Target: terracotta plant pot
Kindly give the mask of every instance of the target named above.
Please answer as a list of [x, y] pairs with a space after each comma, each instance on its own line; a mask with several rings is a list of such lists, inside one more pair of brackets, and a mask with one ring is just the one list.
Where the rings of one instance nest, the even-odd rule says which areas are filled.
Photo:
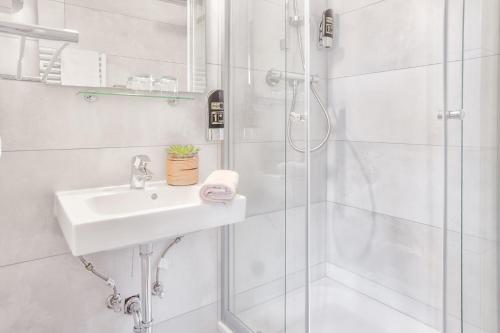
[[197, 184], [199, 179], [199, 167], [198, 154], [194, 154], [190, 156], [186, 157], [179, 157], [168, 153], [167, 162], [167, 182], [169, 185], [180, 186], [184, 186]]

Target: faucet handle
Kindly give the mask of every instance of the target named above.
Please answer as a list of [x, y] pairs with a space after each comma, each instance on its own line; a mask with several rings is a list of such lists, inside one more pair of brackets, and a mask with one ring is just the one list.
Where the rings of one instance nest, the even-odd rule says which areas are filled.
[[134, 168], [139, 169], [146, 169], [148, 164], [151, 163], [151, 159], [146, 155], [137, 155], [133, 157], [131, 163]]

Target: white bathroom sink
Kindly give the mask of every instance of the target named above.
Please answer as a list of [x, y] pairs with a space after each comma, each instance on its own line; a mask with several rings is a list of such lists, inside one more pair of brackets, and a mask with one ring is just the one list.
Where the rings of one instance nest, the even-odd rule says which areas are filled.
[[164, 182], [149, 183], [145, 190], [130, 189], [129, 185], [69, 191], [56, 192], [55, 215], [72, 252], [75, 256], [134, 245], [205, 229], [236, 223], [245, 220], [246, 198], [238, 194], [230, 204], [209, 204], [202, 202], [199, 196], [199, 186], [191, 186], [179, 187], [169, 186]]

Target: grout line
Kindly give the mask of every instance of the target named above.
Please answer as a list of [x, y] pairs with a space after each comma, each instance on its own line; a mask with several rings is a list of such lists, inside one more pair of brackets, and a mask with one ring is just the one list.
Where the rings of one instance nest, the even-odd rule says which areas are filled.
[[[413, 146], [419, 146], [439, 148], [445, 147], [443, 145], [435, 144], [418, 143], [398, 142], [373, 141], [359, 140], [337, 139], [330, 139], [327, 143], [350, 143], [373, 144], [378, 144], [382, 145], [385, 144], [390, 145]], [[242, 145], [247, 144], [276, 144], [278, 143], [285, 144], [285, 140], [265, 140], [261, 141], [238, 141], [234, 143], [237, 144]], [[467, 149], [478, 149], [482, 151], [494, 151], [498, 148], [494, 147], [484, 146], [480, 147], [472, 146], [464, 146], [463, 148]], [[455, 148], [462, 148], [462, 146], [452, 145], [448, 145], [448, 147]], [[313, 144], [314, 143], [320, 142], [319, 138], [318, 140], [312, 140]], [[302, 143], [305, 141], [303, 140], [299, 140], [296, 142]]]
[[[291, 293], [292, 293], [296, 292], [302, 288], [305, 288], [305, 286], [309, 282], [305, 281], [302, 285], [302, 283], [298, 286], [289, 290], [285, 290], [285, 292], [277, 296], [273, 296], [273, 297], [258, 304], [256, 304], [250, 307], [239, 312], [238, 316], [239, 315], [246, 312], [251, 311], [251, 310], [256, 308], [273, 302], [280, 298], [281, 298]], [[320, 281], [323, 279], [328, 278], [326, 272], [323, 276], [319, 276], [317, 280], [311, 281], [310, 280], [309, 284], [312, 284]], [[317, 266], [324, 265], [328, 264], [328, 262], [324, 262], [316, 264], [311, 267], [314, 268]], [[303, 269], [291, 274], [297, 274], [303, 271], [305, 271], [305, 268]], [[284, 278], [284, 277], [276, 279], [270, 282], [269, 283], [272, 283], [279, 280]], [[260, 286], [263, 286], [268, 283], [266, 283], [265, 283]]]
[[[243, 294], [247, 294], [267, 286], [271, 284], [275, 283], [293, 276], [304, 272], [305, 268], [301, 268], [294, 272], [286, 273], [282, 276], [272, 280], [265, 282], [262, 283], [258, 285], [245, 290], [239, 292], [234, 295], [236, 297], [240, 296]], [[311, 269], [320, 269], [322, 265], [326, 265], [330, 262], [325, 261], [314, 264], [311, 267]], [[324, 277], [326, 277], [326, 271], [325, 269], [325, 274], [321, 274], [321, 270], [319, 275], [318, 280]], [[291, 290], [295, 290], [297, 288], [295, 288]], [[264, 303], [266, 302], [268, 301], [264, 301]], [[288, 292], [287, 290], [285, 293]]]
[[[387, 286], [377, 281], [365, 276], [342, 265], [332, 262], [327, 262], [327, 265], [333, 266], [350, 274], [354, 275], [359, 278], [367, 281], [390, 291], [396, 293], [409, 299], [413, 301], [417, 302], [430, 308], [434, 311], [439, 311], [439, 309], [418, 299], [403, 293], [400, 291], [389, 286]], [[326, 277], [351, 289], [356, 290], [352, 287], [350, 287], [336, 279], [336, 278], [328, 274], [328, 266], [327, 271]]]
[[[435, 63], [430, 63], [411, 66], [401, 67], [397, 67], [383, 70], [379, 70], [368, 72], [363, 72], [354, 74], [350, 74], [337, 76], [328, 77], [328, 80], [337, 80], [350, 78], [354, 78], [371, 75], [387, 73], [407, 70], [414, 69], [430, 67], [436, 66], [441, 64], [443, 63], [437, 62]], [[454, 61], [449, 61], [452, 62], [456, 62]]]
[[132, 56], [115, 54], [111, 53], [106, 53], [105, 51], [106, 56], [118, 58], [122, 58], [129, 59], [145, 61], [154, 62], [159, 63], [176, 65], [183, 66], [187, 66], [187, 63], [180, 62], [168, 60], [152, 58], [144, 58]]
[[[338, 139], [332, 139], [328, 142], [343, 143], [354, 143], [367, 144], [390, 145], [413, 146], [420, 146], [438, 148], [444, 148], [444, 145], [436, 144], [417, 143], [399, 142], [374, 141], [359, 140]], [[484, 151], [496, 151], [498, 147], [483, 146], [479, 147], [475, 146], [468, 146], [448, 145], [449, 148], [455, 148], [474, 149]]]
[[153, 326], [164, 324], [170, 321], [174, 320], [179, 319], [184, 316], [192, 314], [195, 312], [203, 310], [212, 306], [217, 306], [219, 299], [215, 301], [198, 307], [183, 313], [174, 316], [160, 321], [155, 321], [153, 322]]
[[[417, 224], [422, 226], [426, 226], [433, 229], [438, 230], [439, 230], [443, 229], [439, 227], [434, 225], [412, 220], [405, 218], [399, 217], [385, 213], [377, 211], [372, 211], [366, 208], [351, 205], [344, 203], [333, 201], [327, 199], [327, 202], [333, 204], [349, 208], [358, 210], [363, 211], [367, 213], [380, 215], [382, 217], [386, 217], [394, 220], [395, 219], [399, 221], [393, 221], [394, 223], [398, 223], [405, 222], [411, 224]], [[328, 220], [327, 218], [327, 222], [328, 224]], [[448, 232], [450, 231], [449, 229]]]
[[[131, 59], [136, 60], [153, 62], [160, 63], [175, 65], [184, 66], [188, 67], [188, 64], [183, 62], [179, 62], [175, 61], [162, 59], [152, 58], [146, 58], [133, 56], [116, 54], [112, 53], [106, 53], [107, 56], [119, 58]], [[207, 66], [216, 66], [221, 67], [221, 64], [206, 61], [205, 63]], [[325, 80], [327, 80], [326, 77]]]
[[[400, 71], [414, 69], [422, 68], [431, 67], [444, 64], [441, 62], [437, 62], [433, 63], [430, 63], [411, 66], [403, 67], [397, 67], [389, 69], [369, 72], [363, 72], [355, 74], [344, 75], [328, 77], [327, 80], [336, 80], [366, 76], [371, 75], [387, 73]], [[480, 59], [499, 56], [500, 53], [494, 53], [496, 54], [483, 55], [475, 57], [467, 58], [464, 59], [463, 62], [467, 62]], [[458, 63], [463, 61], [459, 59], [457, 60], [451, 60], [447, 63]]]
[[374, 2], [363, 6], [351, 9], [343, 12], [339, 12], [338, 15], [341, 16], [343, 15], [352, 13], [357, 11], [362, 10], [367, 8], [381, 3], [385, 1], [386, 0], [379, 0]]
[[[275, 214], [279, 213], [281, 214], [285, 214], [289, 211], [291, 210], [302, 209], [305, 207], [305, 204], [297, 203], [296, 205], [288, 204], [287, 202], [287, 207], [279, 209], [274, 209], [267, 211], [261, 212], [254, 214], [248, 214], [246, 217], [245, 221], [246, 221], [251, 218], [263, 217], [267, 215]], [[314, 201], [310, 204], [315, 208], [321, 208], [320, 206], [325, 204], [326, 205], [329, 201], [325, 199], [326, 200], [318, 201]]]
[[[6, 149], [2, 150], [2, 153], [35, 152], [54, 151], [90, 150], [111, 149], [122, 149], [145, 148], [154, 148], [167, 147], [171, 144], [160, 144], [158, 145], [148, 145], [126, 146], [106, 146], [84, 147], [59, 148], [19, 149]], [[418, 146], [438, 148], [445, 147], [441, 145], [398, 142], [370, 141], [336, 139], [338, 140], [329, 140], [328, 143], [351, 143], [366, 144], [389, 145], [414, 146]], [[285, 142], [281, 140], [267, 140], [265, 141], [247, 141], [235, 142], [235, 144], [242, 145], [269, 144], [285, 144]], [[474, 149], [480, 151], [495, 151], [497, 147], [486, 147], [464, 146], [465, 149]], [[193, 145], [208, 146], [218, 145], [216, 143], [198, 143], [194, 142]], [[452, 148], [462, 148], [459, 146], [449, 145]], [[319, 142], [319, 140], [314, 140], [311, 142]], [[303, 142], [302, 140], [297, 142]]]
[[104, 9], [85, 6], [78, 4], [67, 2], [63, 0], [48, 0], [50, 1], [57, 2], [63, 4], [65, 15], [66, 13], [66, 6], [71, 7], [76, 7], [99, 12], [108, 14], [121, 16], [138, 20], [145, 21], [153, 23], [158, 23], [172, 26], [178, 28], [182, 28], [187, 29], [187, 26], [177, 24], [165, 21], [149, 19], [147, 18], [136, 16]]
[[[2, 153], [12, 153], [35, 152], [40, 152], [63, 151], [68, 151], [91, 150], [95, 150], [118, 149], [125, 149], [148, 148], [167, 148], [170, 144], [154, 145], [122, 146], [113, 146], [91, 147], [84, 147], [62, 148], [35, 149], [15, 149], [11, 150], [7, 149], [2, 151]], [[192, 143], [193, 145], [202, 146], [213, 146], [218, 144], [216, 143]]]
[[[437, 332], [438, 332], [438, 330], [429, 324], [411, 315], [404, 312], [403, 312], [397, 308], [387, 304], [365, 293], [351, 287], [343, 283], [332, 278], [327, 276], [326, 278], [338, 284], [343, 286], [348, 289], [356, 293], [374, 301], [392, 310], [405, 316], [426, 326]], [[401, 294], [402, 293], [395, 291], [399, 294], [403, 296], [407, 295]], [[422, 301], [417, 301], [420, 303], [425, 305], [427, 304], [420, 302]], [[383, 287], [392, 290], [391, 288], [388, 288], [384, 286], [381, 287]], [[428, 305], [430, 307], [434, 309], [432, 306]], [[407, 297], [410, 298], [411, 300], [411, 297]]]
[[[399, 221], [393, 221], [393, 223], [399, 223], [403, 222], [411, 224], [416, 224], [421, 226], [425, 226], [437, 230], [441, 230], [442, 228], [434, 225], [423, 222], [416, 221], [401, 217], [396, 216], [381, 212], [377, 211], [372, 211], [366, 208], [356, 206], [334, 201], [327, 199], [326, 203], [329, 203], [349, 208], [354, 209], [360, 210], [370, 214], [375, 214], [392, 219], [395, 219]], [[468, 233], [464, 233], [466, 236], [480, 240], [490, 242], [497, 242], [497, 240], [489, 239], [485, 238], [482, 236], [473, 235]], [[485, 252], [488, 250], [476, 251], [465, 249], [463, 249], [471, 253], [480, 254]], [[457, 231], [452, 229], [448, 229], [447, 232], [452, 233], [460, 234], [461, 231]], [[326, 220], [328, 224], [329, 222], [328, 217]]]
[[3, 265], [0, 265], [0, 270], [6, 268], [18, 265], [34, 262], [36, 261], [40, 261], [57, 257], [65, 256], [66, 255], [71, 254], [71, 252], [67, 251], [69, 252], [65, 252], [57, 254], [51, 255], [44, 257], [35, 258], [21, 261], [16, 262]]

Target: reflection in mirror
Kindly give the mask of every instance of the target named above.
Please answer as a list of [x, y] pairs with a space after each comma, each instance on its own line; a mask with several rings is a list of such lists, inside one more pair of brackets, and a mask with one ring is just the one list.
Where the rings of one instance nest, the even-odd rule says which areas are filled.
[[206, 48], [205, 33], [206, 27], [205, 0], [58, 0], [0, 0], [0, 28], [13, 22], [32, 27], [45, 27], [53, 29], [70, 29], [78, 34], [78, 42], [75, 43], [47, 38], [22, 37], [11, 33], [0, 33], [0, 77], [47, 82], [49, 84], [69, 86], [120, 88], [149, 91], [166, 92], [206, 92]]

